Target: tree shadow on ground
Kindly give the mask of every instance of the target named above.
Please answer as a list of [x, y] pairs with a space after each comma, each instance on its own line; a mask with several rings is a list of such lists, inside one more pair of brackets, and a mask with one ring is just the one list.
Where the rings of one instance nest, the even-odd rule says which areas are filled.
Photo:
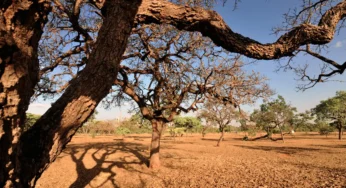
[[256, 150], [269, 151], [273, 151], [282, 154], [288, 154], [288, 155], [309, 151], [307, 152], [316, 151], [322, 151], [323, 149], [312, 148], [294, 147], [282, 147], [264, 146], [250, 146], [238, 145], [234, 145], [234, 146], [243, 148], [247, 149]]
[[318, 147], [333, 148], [339, 149], [337, 148], [344, 149], [342, 148], [346, 149], [346, 145], [317, 145], [313, 144], [310, 146]]
[[[122, 168], [127, 170], [127, 165], [133, 164], [137, 164], [141, 165], [144, 164], [148, 166], [148, 160], [140, 151], [145, 150], [145, 146], [140, 144], [119, 142], [117, 143], [111, 142], [94, 143], [84, 144], [69, 145], [68, 148], [63, 153], [70, 155], [72, 159], [76, 165], [76, 171], [78, 176], [76, 180], [70, 185], [70, 188], [75, 188], [84, 187], [88, 185], [91, 181], [101, 173], [105, 174], [108, 176], [103, 182], [99, 183], [96, 187], [103, 187], [109, 180], [113, 187], [119, 187], [115, 180], [116, 173], [111, 169], [114, 167]], [[84, 162], [86, 156], [91, 156], [92, 161], [91, 162], [95, 164], [92, 168], [88, 168]], [[124, 154], [123, 157], [120, 157], [113, 160], [110, 156], [116, 153], [116, 152], [120, 152]], [[128, 160], [128, 158], [132, 158], [135, 157], [139, 160]]]

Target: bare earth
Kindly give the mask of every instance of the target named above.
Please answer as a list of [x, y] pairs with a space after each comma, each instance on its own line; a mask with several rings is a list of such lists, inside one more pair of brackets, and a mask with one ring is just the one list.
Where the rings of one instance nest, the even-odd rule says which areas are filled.
[[209, 134], [203, 139], [198, 134], [173, 140], [167, 136], [162, 139], [161, 146], [161, 159], [162, 167], [158, 170], [147, 169], [146, 162], [149, 152], [150, 135], [132, 135], [124, 141], [121, 137], [109, 136], [100, 136], [93, 138], [89, 136], [75, 136], [71, 142], [55, 162], [50, 166], [37, 183], [37, 187], [42, 188], [91, 187], [191, 187], [346, 187], [346, 140], [338, 141], [335, 133], [326, 137], [311, 133], [307, 134], [303, 133], [293, 136], [286, 136], [286, 143], [265, 140], [250, 142], [242, 141], [243, 134], [227, 133], [222, 147], [215, 147], [218, 134]]

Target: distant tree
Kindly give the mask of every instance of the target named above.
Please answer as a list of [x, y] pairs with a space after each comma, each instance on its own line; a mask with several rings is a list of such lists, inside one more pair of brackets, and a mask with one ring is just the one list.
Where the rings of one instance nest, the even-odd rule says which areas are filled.
[[266, 83], [266, 79], [255, 72], [247, 73], [241, 69], [244, 65], [240, 60], [238, 56], [234, 56], [215, 46], [211, 41], [204, 38], [198, 33], [189, 33], [177, 31], [173, 27], [156, 25], [150, 25], [136, 29], [129, 39], [130, 44], [123, 57], [122, 65], [119, 68], [119, 74], [114, 83], [114, 93], [107, 98], [110, 104], [126, 99], [135, 101], [143, 117], [150, 121], [152, 126], [152, 138], [150, 156], [150, 168], [156, 168], [160, 166], [159, 152], [160, 148], [160, 139], [166, 124], [173, 121], [175, 117], [182, 112], [186, 113], [192, 111], [196, 111], [203, 102], [208, 98], [213, 98], [217, 100], [225, 102], [237, 107], [239, 104], [250, 103], [258, 98], [266, 95], [271, 92]]
[[334, 127], [329, 123], [324, 120], [318, 119], [316, 119], [315, 122], [315, 126], [316, 126], [318, 131], [320, 135], [325, 135], [327, 137], [330, 133], [334, 131]]
[[130, 117], [129, 121], [131, 121], [129, 122], [139, 127], [139, 128], [150, 129], [151, 127], [151, 122], [144, 118], [140, 112], [138, 112], [134, 114]]
[[[212, 127], [212, 123], [206, 120], [205, 121], [205, 123], [203, 127], [202, 128], [201, 132], [203, 139], [207, 133], [208, 131], [209, 133], [209, 129]], [[199, 115], [201, 114], [198, 115], [200, 119], [204, 119], [204, 118]]]
[[34, 125], [37, 120], [42, 116], [40, 115], [28, 113], [26, 113], [26, 117], [24, 125], [24, 130], [22, 131], [25, 131], [29, 129], [32, 125]]
[[291, 106], [290, 104], [287, 104], [283, 97], [279, 95], [278, 98], [272, 101], [262, 104], [259, 110], [255, 110], [252, 114], [251, 116], [251, 120], [256, 122], [256, 125], [268, 133], [266, 135], [255, 139], [263, 138], [268, 137], [273, 140], [277, 140], [272, 138], [272, 134], [275, 129], [278, 128], [280, 132], [281, 136], [281, 139], [284, 143], [284, 133], [283, 133], [285, 126], [286, 126], [290, 125], [294, 116], [294, 112], [296, 111], [296, 108]]
[[206, 121], [214, 123], [219, 126], [219, 130], [221, 134], [216, 146], [220, 146], [221, 142], [222, 141], [224, 137], [224, 133], [227, 126], [230, 126], [232, 121], [237, 120], [239, 119], [241, 115], [240, 114], [234, 106], [229, 104], [230, 103], [220, 103], [220, 101], [210, 100], [209, 101], [205, 103], [204, 107], [201, 111], [199, 115], [199, 116], [204, 118]]
[[180, 116], [178, 116], [174, 118], [174, 123], [175, 127], [181, 127], [185, 128], [185, 132], [191, 131], [195, 131], [196, 133], [200, 128], [201, 130], [201, 120], [199, 118], [195, 117], [188, 116], [184, 117]]
[[291, 130], [295, 131], [299, 130], [312, 131], [314, 128], [314, 124], [310, 122], [314, 119], [312, 118], [314, 118], [310, 111], [305, 111], [307, 112], [295, 114], [289, 123], [291, 126]]
[[93, 127], [92, 126], [94, 125], [96, 118], [97, 113], [98, 115], [98, 111], [95, 109], [93, 113], [83, 125], [79, 128], [77, 132], [80, 133], [84, 134], [88, 134]]
[[91, 116], [89, 117], [87, 122], [92, 122], [96, 120], [96, 116], [97, 116], [99, 112], [95, 109]]
[[243, 132], [250, 131], [255, 131], [256, 127], [255, 123], [245, 118], [241, 118], [241, 119], [237, 121], [240, 123], [240, 128], [239, 126], [240, 131], [245, 131]]
[[321, 101], [312, 111], [316, 115], [318, 119], [327, 121], [331, 122], [331, 124], [337, 128], [339, 132], [339, 140], [343, 139], [342, 138], [342, 134], [344, 127], [345, 129], [346, 121], [346, 91], [338, 91], [335, 96], [326, 100]]
[[120, 122], [120, 125], [118, 126], [117, 131], [119, 127], [120, 130], [128, 130], [129, 133], [139, 134], [144, 133], [152, 133], [151, 122], [144, 118], [143, 117], [140, 113], [134, 113], [130, 118]]

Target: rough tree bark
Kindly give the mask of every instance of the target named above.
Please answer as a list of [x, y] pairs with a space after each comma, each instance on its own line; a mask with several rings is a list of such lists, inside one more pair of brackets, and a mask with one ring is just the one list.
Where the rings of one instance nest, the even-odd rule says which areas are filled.
[[25, 118], [25, 113], [30, 102], [30, 99], [34, 92], [34, 87], [38, 81], [38, 75], [39, 67], [37, 51], [38, 51], [38, 44], [42, 34], [44, 26], [47, 20], [47, 16], [51, 6], [46, 1], [31, 0], [13, 1], [9, 0], [5, 0], [0, 2], [0, 187], [13, 187], [18, 178], [15, 169], [18, 163], [17, 152], [18, 141], [22, 131]]
[[221, 129], [221, 135], [217, 143], [217, 147], [219, 147], [220, 146], [222, 141], [224, 137], [224, 128], [223, 127], [219, 128]]
[[135, 15], [141, 2], [140, 0], [133, 1], [120, 0], [116, 1], [107, 1], [102, 11], [105, 18], [92, 54], [85, 68], [75, 79], [71, 81], [70, 86], [65, 92], [37, 122], [35, 125], [21, 136], [18, 143], [17, 163], [14, 169], [9, 172], [17, 175], [15, 179], [6, 175], [5, 179], [16, 187], [30, 187], [35, 185], [36, 181], [51, 162], [55, 160], [65, 146], [70, 140], [77, 130], [87, 119], [93, 112], [99, 102], [108, 94], [117, 75], [118, 68], [129, 37]]
[[159, 156], [160, 146], [160, 141], [161, 137], [164, 127], [164, 122], [159, 120], [153, 119], [152, 121], [151, 119], [152, 129], [152, 136], [150, 152], [150, 160], [149, 167], [153, 169], [156, 169], [160, 167], [160, 160]]

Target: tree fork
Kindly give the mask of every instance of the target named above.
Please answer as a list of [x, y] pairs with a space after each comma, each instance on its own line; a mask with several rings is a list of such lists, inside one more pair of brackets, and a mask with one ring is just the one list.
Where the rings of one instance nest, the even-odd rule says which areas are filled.
[[219, 139], [217, 143], [217, 147], [219, 147], [220, 146], [222, 141], [223, 141], [224, 135], [224, 128], [221, 128], [221, 134]]

